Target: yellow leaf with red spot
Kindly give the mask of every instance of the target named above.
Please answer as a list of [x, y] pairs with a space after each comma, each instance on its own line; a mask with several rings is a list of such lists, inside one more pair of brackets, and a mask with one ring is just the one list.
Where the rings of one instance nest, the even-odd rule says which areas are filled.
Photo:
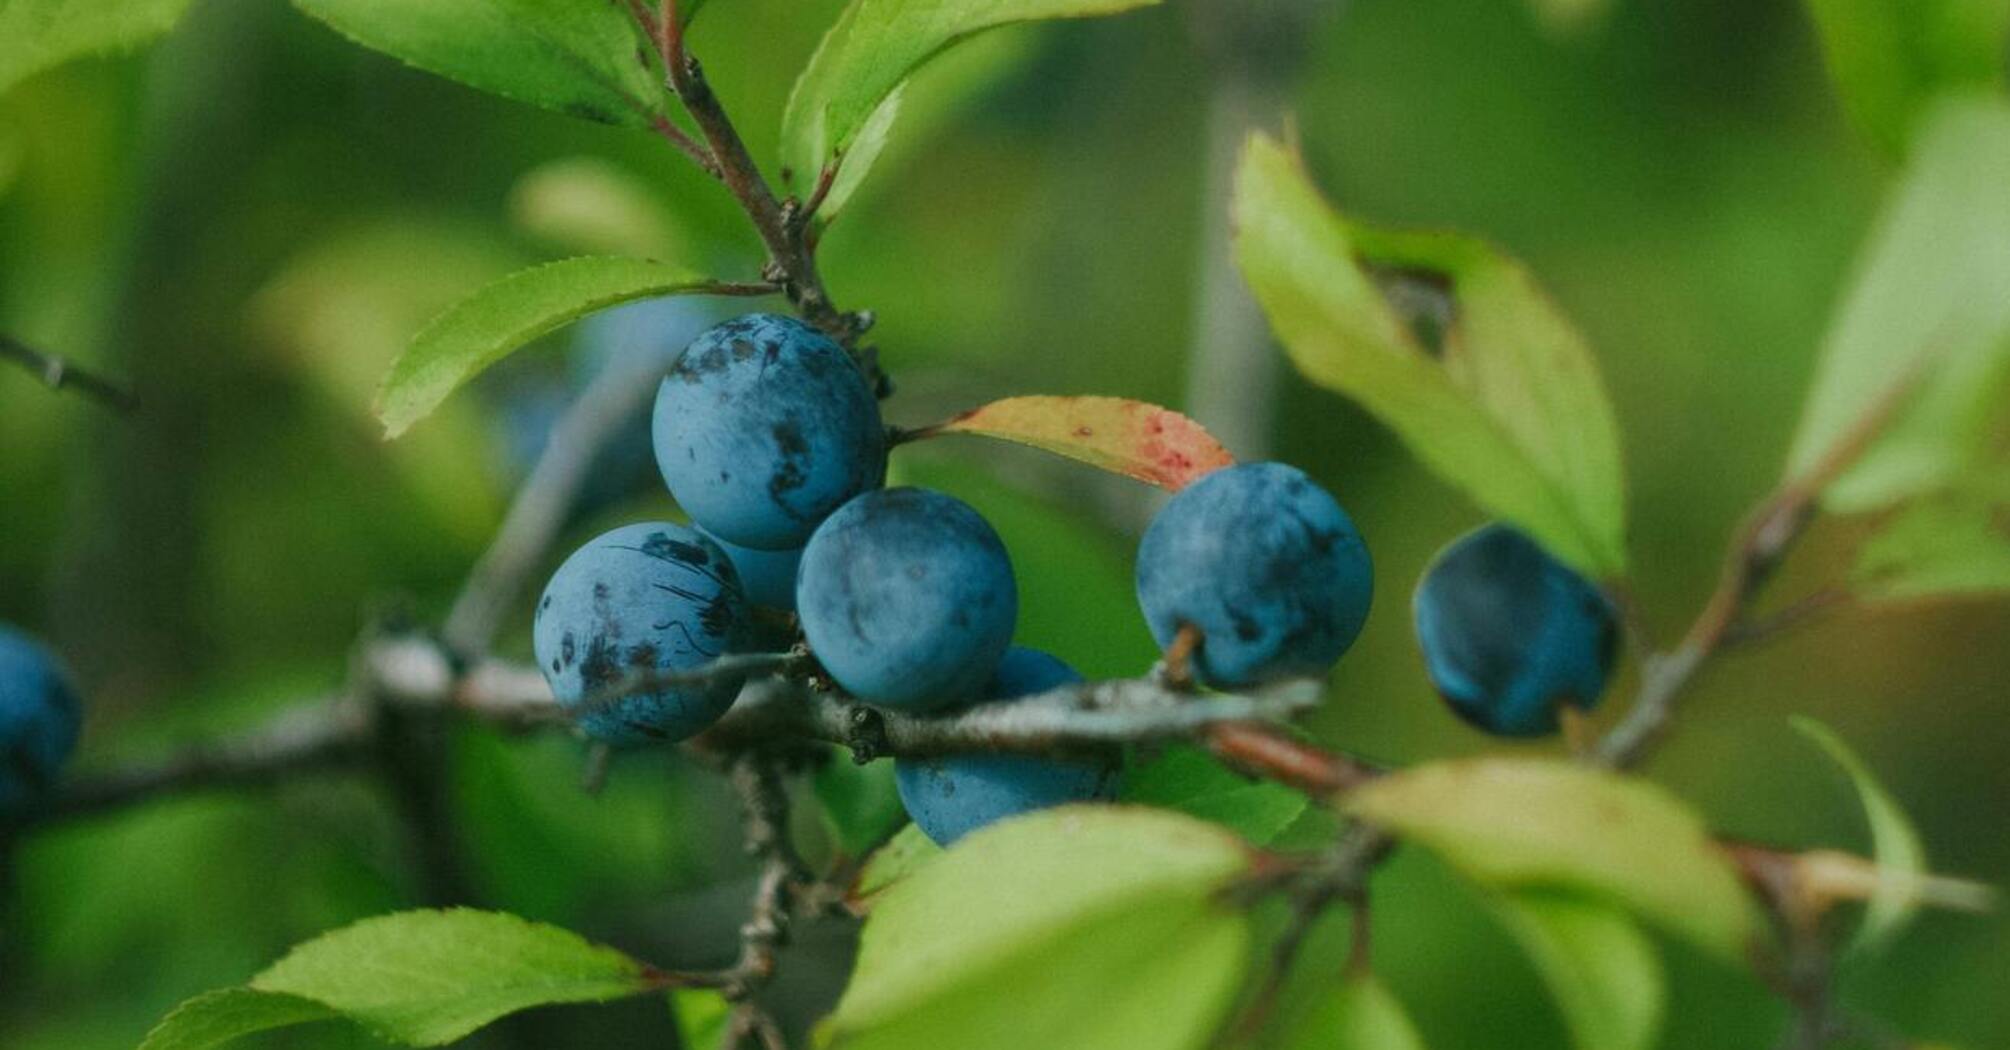
[[1035, 447], [1175, 491], [1208, 473], [1236, 462], [1231, 454], [1195, 420], [1160, 406], [1123, 398], [1092, 396], [1023, 396], [996, 401], [914, 434], [917, 438], [945, 433], [979, 434]]

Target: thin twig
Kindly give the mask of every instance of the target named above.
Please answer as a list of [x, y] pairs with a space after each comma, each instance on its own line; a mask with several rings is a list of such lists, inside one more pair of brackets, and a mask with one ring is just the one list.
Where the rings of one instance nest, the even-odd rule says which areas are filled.
[[69, 389], [88, 396], [121, 413], [129, 413], [138, 408], [138, 400], [130, 391], [60, 357], [41, 352], [10, 336], [0, 334], [0, 359], [13, 361], [36, 375], [52, 390]]

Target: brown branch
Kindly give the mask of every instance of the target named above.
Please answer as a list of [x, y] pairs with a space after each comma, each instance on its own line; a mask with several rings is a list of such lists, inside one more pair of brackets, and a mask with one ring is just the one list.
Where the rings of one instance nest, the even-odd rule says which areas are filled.
[[7, 335], [0, 334], [0, 359], [12, 361], [33, 373], [51, 390], [73, 390], [121, 413], [129, 413], [138, 408], [138, 400], [130, 391], [62, 358], [39, 351]]

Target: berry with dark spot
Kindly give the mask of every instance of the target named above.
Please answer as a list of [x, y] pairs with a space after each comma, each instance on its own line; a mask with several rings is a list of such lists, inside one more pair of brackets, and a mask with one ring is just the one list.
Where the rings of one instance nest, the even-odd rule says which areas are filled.
[[773, 551], [750, 548], [732, 544], [700, 528], [699, 532], [711, 540], [725, 552], [735, 567], [745, 595], [751, 604], [792, 612], [796, 605], [795, 585], [798, 566], [802, 556], [802, 547]]
[[[946, 847], [973, 830], [1016, 815], [1063, 804], [1112, 799], [1118, 770], [1115, 761], [1063, 760], [1024, 755], [994, 754], [962, 754], [897, 761], [895, 767], [898, 792], [911, 819], [935, 842]], [[982, 693], [987, 700], [1012, 701], [1084, 680], [1060, 659], [1039, 650], [1012, 646]]]
[[76, 745], [81, 723], [81, 707], [74, 687], [55, 657], [35, 640], [11, 628], [0, 626], [0, 820], [27, 812], [47, 794]]
[[537, 661], [558, 702], [576, 715], [589, 736], [620, 745], [685, 739], [715, 722], [730, 705], [741, 683], [734, 679], [668, 687], [605, 703], [607, 693], [636, 675], [697, 669], [740, 646], [748, 633], [747, 610], [735, 569], [724, 552], [693, 529], [656, 521], [617, 528], [586, 543], [557, 569], [538, 604], [532, 635]]
[[657, 464], [669, 489], [694, 522], [716, 536], [740, 546], [774, 551], [800, 546], [823, 519], [850, 498], [881, 485], [885, 461], [885, 433], [875, 397], [865, 375], [842, 347], [800, 320], [769, 314], [752, 314], [712, 327], [690, 343], [659, 387], [652, 421]]
[[953, 497], [921, 489], [897, 488], [865, 494], [843, 506], [819, 527], [804, 550], [797, 582], [797, 609], [807, 641], [824, 668], [846, 691], [871, 702], [911, 711], [937, 710], [977, 696], [1009, 645], [1017, 614], [1016, 584], [1009, 558], [998, 535], [976, 511]]
[[1593, 584], [1550, 555], [1525, 534], [1505, 525], [1490, 523], [1453, 542], [1435, 557], [1414, 594], [1413, 608], [1416, 630], [1429, 678], [1457, 715], [1472, 724], [1495, 735], [1522, 737], [1546, 735], [1557, 730], [1561, 704], [1588, 710], [1599, 701], [1616, 658], [1618, 629], [1612, 606]]
[[1366, 618], [1372, 596], [1372, 566], [1367, 549], [1350, 518], [1333, 498], [1298, 469], [1278, 463], [1254, 463], [1217, 470], [1181, 490], [1156, 516], [1143, 536], [1136, 567], [1137, 594], [1150, 630], [1162, 648], [1171, 645], [1183, 625], [1192, 625], [1202, 636], [1191, 663], [1199, 679], [1215, 687], [1235, 688], [1286, 677], [1324, 674], [1355, 640]]

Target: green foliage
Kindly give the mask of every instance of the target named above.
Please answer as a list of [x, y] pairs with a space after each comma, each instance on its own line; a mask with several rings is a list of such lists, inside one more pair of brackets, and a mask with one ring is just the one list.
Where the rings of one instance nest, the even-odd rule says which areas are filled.
[[481, 90], [601, 123], [647, 127], [669, 120], [669, 100], [660, 59], [621, 3], [558, 0], [295, 0], [296, 6], [361, 45]]
[[1256, 780], [1234, 773], [1198, 747], [1182, 745], [1171, 747], [1150, 761], [1127, 768], [1120, 788], [1123, 800], [1177, 811], [1225, 825], [1259, 847], [1271, 845], [1306, 812], [1311, 803], [1303, 794], [1271, 781]]
[[1718, 851], [1701, 820], [1686, 805], [1653, 784], [1578, 764], [1554, 760], [1489, 758], [1429, 763], [1381, 778], [1349, 795], [1345, 806], [1356, 815], [1426, 847], [1481, 884], [1492, 887], [1573, 891], [1629, 910], [1733, 964], [1741, 964], [1761, 936], [1752, 907], [1728, 859]]
[[895, 783], [892, 761], [879, 761], [862, 765], [853, 762], [847, 753], [836, 753], [811, 777], [811, 784], [827, 826], [840, 853], [847, 857], [860, 857], [887, 840], [906, 820]]
[[1983, 595], [2010, 592], [2010, 464], [1982, 467], [1939, 492], [1911, 501], [1862, 544], [1852, 569], [1851, 594], [1870, 601], [1901, 601], [1957, 595]]
[[677, 989], [671, 993], [671, 1000], [676, 1014], [680, 1039], [684, 1050], [733, 1050], [725, 1044], [732, 1006], [719, 991], [708, 989]]
[[565, 251], [656, 259], [698, 257], [679, 218], [656, 189], [634, 171], [596, 156], [573, 156], [550, 161], [524, 174], [512, 189], [508, 207], [516, 228]]
[[8, 0], [0, 5], [0, 95], [31, 75], [78, 57], [129, 49], [146, 43], [172, 29], [188, 5], [188, 0]]
[[1891, 154], [1902, 154], [1921, 115], [1938, 96], [1949, 92], [1999, 86], [2003, 81], [2006, 33], [2010, 33], [2010, 0], [1805, 0], [1817, 30], [1827, 67], [1847, 112], [1862, 132]]
[[303, 943], [240, 989], [211, 993], [186, 1003], [149, 1036], [142, 1050], [185, 1050], [223, 1045], [248, 1034], [338, 1017], [354, 1021], [381, 1037], [410, 1046], [436, 1046], [455, 1041], [502, 1016], [537, 1005], [607, 1001], [660, 988], [661, 976], [621, 953], [589, 943], [568, 931], [503, 914], [458, 909], [404, 912], [363, 921]]
[[[1623, 483], [1616, 427], [1594, 361], [1581, 339], [1518, 264], [1473, 239], [1450, 235], [1399, 233], [1368, 228], [1330, 209], [1296, 156], [1272, 139], [1257, 135], [1244, 151], [1235, 188], [1236, 257], [1247, 280], [1297, 367], [1313, 381], [1355, 399], [1389, 425], [1432, 470], [1467, 491], [1483, 508], [1521, 526], [1560, 558], [1598, 578], [1618, 577], [1625, 569]], [[1419, 318], [1406, 317], [1379, 281], [1392, 281], [1419, 298]], [[1435, 323], [1441, 331], [1425, 332], [1413, 320]]]
[[339, 1018], [339, 1014], [324, 1004], [302, 997], [233, 987], [204, 994], [187, 1001], [170, 1013], [143, 1041], [139, 1050], [206, 1050], [228, 1046], [241, 1039], [264, 1032]]
[[1349, 974], [1283, 1021], [1256, 1044], [1262, 1050], [1424, 1050], [1424, 1044], [1398, 1000], [1373, 973]]
[[622, 257], [581, 257], [542, 265], [510, 276], [488, 286], [448, 310], [420, 331], [389, 371], [377, 396], [376, 413], [393, 439], [428, 414], [462, 384], [518, 348], [586, 314], [627, 301], [677, 293], [702, 293], [712, 288], [712, 282], [673, 265]]
[[853, 980], [822, 1033], [827, 1046], [849, 1050], [1003, 1050], [1034, 1046], [1068, 1046], [1071, 1050], [1194, 1049], [1204, 1045], [1236, 994], [1251, 942], [1247, 918], [1221, 897], [1248, 869], [1251, 856], [1232, 834], [1191, 818], [1150, 809], [1066, 807], [997, 824], [974, 834], [882, 895], [867, 920]]
[[814, 181], [827, 164], [840, 157], [866, 168], [881, 149], [898, 104], [897, 91], [927, 62], [956, 43], [983, 30], [1019, 22], [1110, 14], [1152, 4], [1158, 0], [852, 0], [826, 35], [796, 83], [782, 121], [782, 158], [803, 186]]
[[873, 853], [862, 869], [852, 891], [853, 899], [862, 902], [868, 902], [942, 855], [945, 851], [937, 845], [916, 825], [908, 824], [899, 830], [892, 838]]
[[1847, 775], [1862, 803], [1872, 836], [1873, 857], [1882, 876], [1869, 901], [1852, 950], [1874, 950], [1885, 946], [1910, 920], [1921, 904], [1921, 882], [1926, 873], [1926, 859], [1919, 835], [1902, 808], [1856, 753], [1832, 729], [1813, 719], [1798, 716], [1790, 721], [1794, 728], [1818, 745]]
[[1945, 103], [1923, 131], [1914, 158], [1859, 262], [1859, 271], [1834, 318], [1789, 460], [1789, 477], [1803, 477], [1849, 446], [1859, 421], [1876, 412], [1899, 384], [1907, 385], [1897, 413], [1823, 495], [1824, 504], [1835, 512], [1869, 511], [1940, 490], [1969, 470], [1998, 426], [2010, 387], [2010, 178], [2010, 101], [1970, 98]]
[[1493, 896], [1494, 913], [1530, 956], [1551, 991], [1579, 1050], [1649, 1050], [1655, 1043], [1664, 1007], [1664, 983], [1661, 967], [1652, 945], [1630, 917], [1610, 905], [1562, 892], [1532, 890]]

